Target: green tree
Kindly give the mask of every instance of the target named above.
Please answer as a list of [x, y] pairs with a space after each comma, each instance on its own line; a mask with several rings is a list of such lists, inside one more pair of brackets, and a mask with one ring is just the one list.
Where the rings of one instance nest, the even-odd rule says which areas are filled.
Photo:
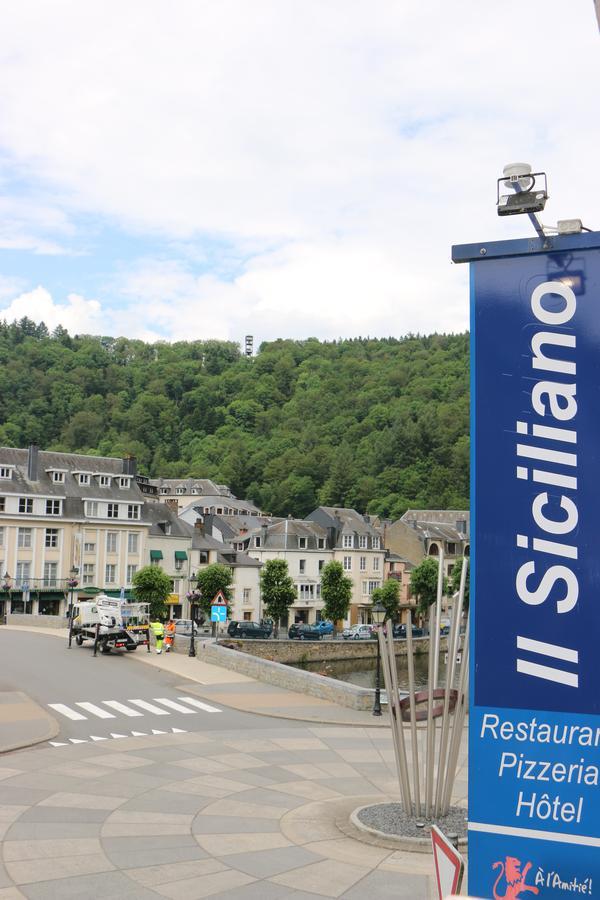
[[197, 581], [197, 587], [201, 595], [199, 605], [203, 613], [210, 619], [211, 608], [212, 602], [219, 591], [222, 591], [228, 603], [227, 615], [229, 618], [230, 610], [230, 604], [233, 594], [231, 586], [233, 575], [231, 568], [225, 565], [217, 563], [213, 563], [198, 571], [196, 575]]
[[153, 621], [161, 621], [165, 619], [167, 612], [167, 606], [166, 601], [172, 589], [171, 580], [165, 572], [157, 565], [149, 565], [142, 568], [135, 573], [132, 580], [134, 593], [137, 601], [150, 603], [150, 616]]
[[[463, 557], [456, 559], [452, 572], [449, 579], [449, 593], [452, 595], [459, 591], [463, 561]], [[465, 587], [463, 609], [465, 612], [469, 609], [470, 595], [469, 587], [470, 585], [470, 568], [469, 561], [467, 558], [467, 569]]]
[[376, 588], [372, 593], [372, 603], [381, 602], [386, 611], [385, 620], [397, 621], [399, 613], [399, 583], [394, 579], [388, 579], [381, 588]]
[[339, 561], [332, 560], [323, 567], [321, 574], [321, 595], [324, 602], [323, 616], [334, 623], [347, 617], [352, 595], [353, 582], [350, 577], [345, 575], [342, 565]]
[[[438, 568], [438, 562], [436, 558], [428, 556], [417, 566], [412, 570], [411, 574], [410, 583], [411, 593], [417, 597], [419, 611], [423, 614], [427, 614], [431, 605], [436, 602], [437, 596]], [[442, 592], [447, 593], [447, 580], [444, 576], [443, 581]]]
[[261, 592], [264, 608], [267, 614], [275, 622], [275, 634], [278, 632], [280, 619], [287, 614], [289, 608], [297, 596], [297, 591], [292, 579], [289, 575], [287, 562], [282, 559], [271, 559], [266, 561], [260, 573]]

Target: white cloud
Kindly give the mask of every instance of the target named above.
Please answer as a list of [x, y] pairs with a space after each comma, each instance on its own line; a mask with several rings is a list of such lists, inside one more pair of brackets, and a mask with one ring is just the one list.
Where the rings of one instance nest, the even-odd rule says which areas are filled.
[[96, 300], [88, 300], [76, 294], [69, 294], [64, 304], [56, 304], [48, 291], [42, 287], [37, 286], [34, 290], [21, 294], [12, 300], [9, 305], [0, 310], [0, 318], [8, 321], [19, 320], [24, 317], [31, 319], [36, 322], [44, 322], [51, 332], [60, 324], [72, 334], [79, 333], [101, 333], [101, 306]]
[[[578, 215], [590, 226], [599, 225], [600, 185], [596, 171], [600, 124], [595, 112], [600, 63], [597, 28], [592, 3], [565, 5], [564, 0], [529, 0], [525, 26], [521, 0], [506, 0], [484, 14], [477, 0], [437, 0], [421, 5], [385, 0], [221, 0], [217, 3], [157, 0], [89, 0], [21, 1], [4, 10], [0, 49], [0, 77], [13, 87], [0, 93], [0, 148], [16, 172], [47, 190], [1, 239], [0, 245], [57, 253], [68, 247], [72, 220], [101, 218], [135, 234], [164, 237], [166, 258], [172, 248], [191, 247], [185, 264], [175, 259], [124, 265], [103, 301], [102, 316], [107, 325], [150, 335], [187, 336], [182, 311], [204, 336], [232, 336], [245, 331], [297, 336], [463, 329], [466, 325], [466, 272], [449, 264], [451, 243], [530, 234], [526, 220], [498, 220], [495, 215], [495, 181], [504, 163], [521, 158], [549, 171], [551, 199], [545, 221]], [[229, 254], [246, 257], [237, 280], [230, 282], [221, 274], [226, 267], [206, 249], [222, 238]]]

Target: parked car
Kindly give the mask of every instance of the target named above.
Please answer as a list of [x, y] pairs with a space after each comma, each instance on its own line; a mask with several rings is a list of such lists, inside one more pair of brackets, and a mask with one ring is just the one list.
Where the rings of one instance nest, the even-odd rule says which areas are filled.
[[260, 623], [249, 621], [230, 621], [227, 631], [230, 637], [251, 638], [257, 638], [266, 639], [270, 637], [272, 632], [272, 625], [269, 623]]
[[321, 620], [315, 623], [315, 627], [319, 628], [319, 630], [322, 635], [333, 634], [334, 630], [334, 627], [332, 622], [325, 620]]
[[371, 625], [365, 624], [360, 625], [355, 625], [344, 630], [342, 636], [344, 640], [351, 640], [372, 639], [376, 637], [376, 635]]
[[288, 636], [290, 639], [307, 640], [321, 640], [322, 636], [322, 633], [316, 624], [312, 625], [301, 623], [296, 623], [291, 625], [288, 632]]
[[[406, 638], [407, 634], [405, 624], [397, 624], [393, 626], [393, 638]], [[412, 637], [422, 637], [424, 633], [422, 628], [412, 625]]]

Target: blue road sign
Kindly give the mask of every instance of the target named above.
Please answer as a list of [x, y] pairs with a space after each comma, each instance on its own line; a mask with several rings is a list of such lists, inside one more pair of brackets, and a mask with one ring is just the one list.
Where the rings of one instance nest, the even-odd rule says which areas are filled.
[[226, 622], [227, 616], [227, 606], [223, 604], [217, 605], [211, 605], [211, 622], [215, 622], [222, 623]]
[[471, 262], [472, 420], [471, 568], [472, 640], [469, 776], [469, 892], [480, 897], [516, 897], [529, 892], [545, 899], [573, 894], [600, 898], [600, 695], [597, 658], [600, 644], [600, 336], [600, 235], [596, 233], [560, 239], [515, 241], [453, 248], [453, 260]]

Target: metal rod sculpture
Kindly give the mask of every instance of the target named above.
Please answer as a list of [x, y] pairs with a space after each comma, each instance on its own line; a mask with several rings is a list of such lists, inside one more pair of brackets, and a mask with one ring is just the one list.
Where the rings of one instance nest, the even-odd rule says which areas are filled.
[[[449, 637], [445, 687], [439, 687], [439, 661], [444, 559], [440, 553], [436, 604], [432, 604], [430, 612], [428, 670], [429, 674], [427, 691], [416, 692], [412, 632], [412, 616], [409, 610], [406, 628], [409, 696], [401, 700], [399, 694], [394, 643], [391, 627], [378, 629], [378, 637], [384, 681], [387, 693], [395, 758], [402, 801], [407, 815], [427, 818], [440, 817], [448, 812], [458, 761], [467, 705], [469, 640], [469, 621], [464, 639], [457, 690], [453, 688], [459, 664], [460, 626], [463, 610], [468, 564], [468, 559], [463, 560], [459, 590], [454, 599]], [[423, 736], [425, 742], [424, 769], [421, 773], [418, 722], [425, 722], [426, 726]], [[426, 701], [426, 710], [418, 710], [417, 706]], [[410, 747], [411, 756], [410, 763], [407, 752], [407, 742]], [[441, 719], [438, 739], [437, 718]]]

